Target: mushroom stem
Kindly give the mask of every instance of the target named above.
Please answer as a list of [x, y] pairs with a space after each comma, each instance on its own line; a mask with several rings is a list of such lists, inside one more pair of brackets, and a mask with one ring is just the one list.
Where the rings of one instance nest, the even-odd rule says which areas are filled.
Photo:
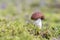
[[34, 25], [38, 26], [40, 30], [42, 27], [42, 20], [40, 19], [38, 19], [34, 21]]

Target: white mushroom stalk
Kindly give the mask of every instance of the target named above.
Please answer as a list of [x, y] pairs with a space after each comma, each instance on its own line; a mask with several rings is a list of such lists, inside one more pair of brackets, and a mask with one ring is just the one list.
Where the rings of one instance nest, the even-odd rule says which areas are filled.
[[39, 27], [40, 30], [42, 27], [42, 20], [40, 19], [38, 19], [34, 21], [34, 25]]

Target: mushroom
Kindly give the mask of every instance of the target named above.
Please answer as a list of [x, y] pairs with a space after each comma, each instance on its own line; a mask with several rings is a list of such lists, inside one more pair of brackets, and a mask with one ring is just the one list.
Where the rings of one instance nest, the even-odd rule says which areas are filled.
[[42, 20], [44, 20], [44, 15], [40, 12], [34, 12], [31, 17], [32, 20], [34, 20], [34, 25], [38, 26], [41, 30], [42, 27]]

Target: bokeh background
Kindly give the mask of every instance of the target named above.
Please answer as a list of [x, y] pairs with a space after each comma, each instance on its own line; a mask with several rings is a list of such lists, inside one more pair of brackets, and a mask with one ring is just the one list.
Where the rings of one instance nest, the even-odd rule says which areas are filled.
[[[0, 0], [0, 40], [60, 40], [60, 0]], [[45, 20], [43, 20], [43, 27], [44, 28], [40, 29], [39, 28], [34, 26], [33, 23], [33, 22], [30, 18], [33, 12], [36, 12], [34, 11], [39, 11], [43, 13], [45, 17]]]

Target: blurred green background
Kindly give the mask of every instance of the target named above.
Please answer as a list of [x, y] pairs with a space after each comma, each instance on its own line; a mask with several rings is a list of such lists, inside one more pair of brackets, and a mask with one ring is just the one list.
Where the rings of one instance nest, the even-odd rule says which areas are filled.
[[[60, 36], [60, 0], [0, 0], [0, 40], [59, 40]], [[43, 13], [45, 17], [45, 20], [43, 20], [43, 28], [41, 30], [38, 28], [34, 26], [32, 22], [33, 22], [30, 18], [32, 14], [34, 11], [39, 11]]]

